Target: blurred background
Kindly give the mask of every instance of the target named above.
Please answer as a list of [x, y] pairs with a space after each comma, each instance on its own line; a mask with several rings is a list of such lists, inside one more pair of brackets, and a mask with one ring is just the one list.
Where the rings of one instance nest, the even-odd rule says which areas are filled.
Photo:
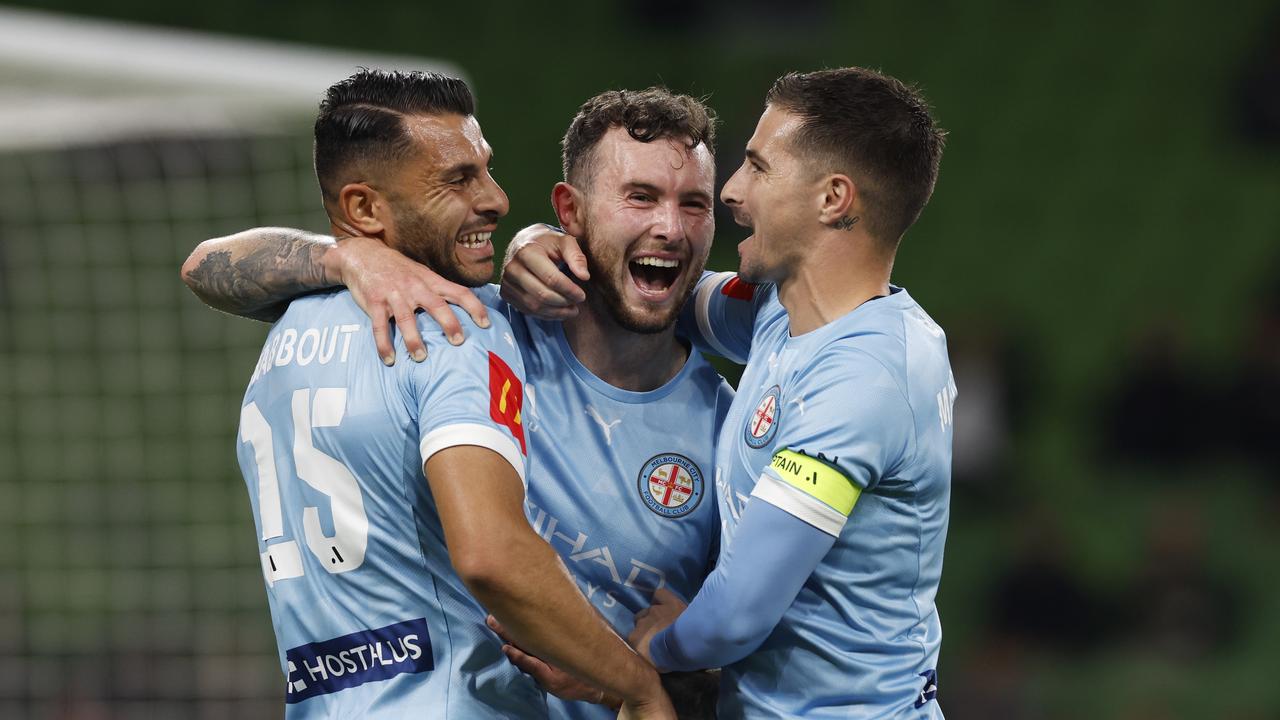
[[[945, 628], [939, 698], [949, 718], [1280, 718], [1280, 601], [1276, 576], [1280, 497], [1280, 9], [1274, 0], [1032, 3], [697, 0], [424, 3], [224, 0], [220, 3], [54, 0], [0, 11], [0, 718], [278, 718], [283, 694], [246, 492], [233, 456], [239, 401], [267, 327], [208, 311], [178, 281], [179, 264], [198, 241], [263, 223], [326, 229], [310, 165], [310, 124], [321, 91], [362, 64], [459, 72], [471, 82], [512, 210], [499, 235], [550, 217], [549, 190], [559, 176], [559, 138], [579, 103], [602, 89], [657, 84], [703, 96], [721, 113], [720, 181], [736, 168], [770, 82], [787, 70], [849, 65], [873, 66], [921, 87], [950, 136], [935, 197], [903, 244], [894, 274], [947, 330], [958, 387], [952, 519], [939, 604]], [[711, 268], [734, 268], [741, 232], [723, 212]]]

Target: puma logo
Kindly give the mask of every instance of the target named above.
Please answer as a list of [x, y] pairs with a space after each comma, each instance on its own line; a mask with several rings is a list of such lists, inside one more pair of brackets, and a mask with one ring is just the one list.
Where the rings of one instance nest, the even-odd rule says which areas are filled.
[[615, 420], [611, 422], [606, 422], [596, 409], [591, 405], [587, 405], [585, 412], [601, 427], [604, 432], [607, 445], [611, 446], [611, 436], [613, 427], [621, 423], [621, 419]]

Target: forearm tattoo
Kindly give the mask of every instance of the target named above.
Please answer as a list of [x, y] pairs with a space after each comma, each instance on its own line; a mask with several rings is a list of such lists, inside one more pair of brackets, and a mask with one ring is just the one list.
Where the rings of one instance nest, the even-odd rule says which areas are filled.
[[328, 245], [311, 239], [303, 233], [268, 233], [259, 237], [248, 251], [240, 252], [231, 249], [211, 251], [189, 275], [192, 290], [203, 300], [217, 309], [255, 319], [272, 321], [278, 318], [289, 301], [298, 295], [331, 286], [326, 280], [322, 260]]
[[834, 227], [837, 229], [847, 231], [852, 231], [853, 227], [859, 222], [860, 218], [859, 216], [849, 217], [851, 216], [843, 216], [834, 223]]

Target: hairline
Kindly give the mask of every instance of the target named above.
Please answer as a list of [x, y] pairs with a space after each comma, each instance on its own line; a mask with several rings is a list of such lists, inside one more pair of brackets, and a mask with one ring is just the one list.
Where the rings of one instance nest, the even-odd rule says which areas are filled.
[[[662, 140], [677, 146], [692, 155], [700, 145], [706, 148], [714, 164], [715, 153], [703, 139], [695, 143], [690, 142], [692, 138], [687, 134], [666, 133], [646, 141], [636, 139], [622, 122], [610, 124], [605, 132], [580, 155], [563, 180], [569, 184], [584, 190], [588, 189], [596, 175], [596, 158], [598, 148], [614, 130], [620, 130], [627, 135], [625, 139], [643, 145], [649, 145]], [[571, 177], [579, 173], [586, 173], [580, 184]]]
[[[389, 152], [351, 158], [343, 169], [360, 168], [366, 176], [378, 173], [378, 169], [370, 166], [381, 165], [384, 172], [389, 164], [406, 162], [422, 151], [421, 144], [425, 142], [413, 128], [410, 121], [416, 118], [425, 118], [449, 116], [456, 116], [466, 119], [475, 117], [474, 113], [464, 114], [451, 109], [420, 110], [404, 111], [368, 102], [359, 102], [341, 106], [342, 108], [355, 107], [378, 110], [395, 116], [400, 136], [386, 148]], [[338, 187], [332, 200], [336, 202], [342, 187], [355, 181], [347, 181]], [[321, 184], [323, 200], [327, 203], [331, 200]], [[482, 137], [484, 144], [489, 150], [491, 159], [494, 153], [487, 140]], [[401, 148], [405, 151], [402, 155], [396, 151]]]

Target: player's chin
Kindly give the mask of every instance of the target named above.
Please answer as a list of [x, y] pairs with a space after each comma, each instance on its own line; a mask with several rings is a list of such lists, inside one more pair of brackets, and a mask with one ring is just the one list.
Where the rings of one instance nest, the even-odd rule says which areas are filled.
[[758, 283], [767, 282], [770, 273], [758, 257], [753, 253], [740, 253], [738, 273], [739, 278], [744, 281], [754, 283]]
[[657, 305], [644, 302], [627, 302], [616, 320], [626, 329], [632, 332], [644, 334], [653, 334], [662, 332], [673, 326], [678, 318], [679, 310], [679, 305], [674, 303], [665, 303]]
[[492, 254], [487, 258], [480, 257], [464, 258], [457, 258], [454, 268], [457, 282], [471, 288], [479, 287], [488, 283], [493, 278], [494, 266]]

